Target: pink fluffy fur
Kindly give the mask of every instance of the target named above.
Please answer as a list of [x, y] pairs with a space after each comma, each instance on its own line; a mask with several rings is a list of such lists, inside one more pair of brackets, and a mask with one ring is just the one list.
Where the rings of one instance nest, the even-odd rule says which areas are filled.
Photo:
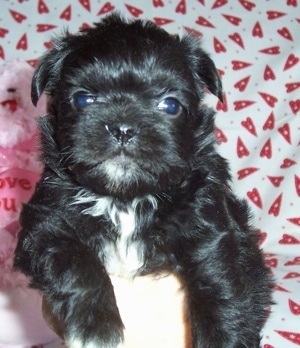
[[[38, 150], [37, 147], [37, 128], [36, 117], [45, 113], [46, 107], [45, 98], [40, 101], [36, 109], [32, 104], [30, 96], [31, 85], [31, 81], [34, 69], [30, 65], [24, 61], [9, 61], [0, 67], [0, 204], [0, 289], [6, 289], [17, 286], [27, 286], [26, 278], [18, 272], [14, 272], [12, 268], [13, 256], [16, 243], [18, 228], [18, 215], [21, 208], [22, 200], [32, 193], [37, 176], [40, 172], [41, 166], [37, 159]], [[32, 178], [32, 189], [26, 191], [26, 196], [21, 192], [23, 188], [15, 184], [17, 179], [25, 177]], [[14, 200], [16, 207], [13, 212], [4, 210], [4, 199]], [[11, 181], [6, 182], [8, 177]], [[18, 175], [16, 180], [16, 171]]]

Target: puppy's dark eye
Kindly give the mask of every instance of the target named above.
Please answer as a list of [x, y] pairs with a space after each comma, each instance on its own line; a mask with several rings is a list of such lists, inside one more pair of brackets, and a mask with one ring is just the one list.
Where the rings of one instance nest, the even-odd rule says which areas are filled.
[[160, 101], [158, 105], [158, 109], [168, 114], [169, 115], [173, 115], [175, 116], [179, 114], [179, 113], [182, 109], [182, 107], [178, 100], [177, 100], [173, 98], [169, 97]]
[[81, 93], [76, 93], [73, 97], [73, 103], [76, 108], [83, 108], [94, 103], [96, 101], [96, 97], [93, 95], [88, 94], [79, 92]]

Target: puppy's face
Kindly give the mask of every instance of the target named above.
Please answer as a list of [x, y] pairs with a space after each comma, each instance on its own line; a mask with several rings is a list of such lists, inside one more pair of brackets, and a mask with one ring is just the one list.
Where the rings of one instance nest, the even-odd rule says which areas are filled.
[[195, 130], [201, 126], [201, 118], [199, 110], [204, 88], [207, 88], [220, 97], [221, 93], [221, 85], [215, 67], [210, 59], [199, 47], [199, 43], [187, 37], [183, 39], [170, 35], [151, 24], [138, 21], [126, 23], [116, 16], [111, 16], [93, 28], [72, 36], [68, 35], [56, 41], [53, 49], [43, 57], [34, 77], [32, 92], [33, 101], [35, 104], [44, 89], [50, 96], [51, 124], [60, 158], [60, 162], [79, 184], [89, 188], [96, 193], [126, 197], [139, 196], [149, 193], [156, 193], [173, 184], [180, 182], [191, 168], [192, 157], [196, 149]]

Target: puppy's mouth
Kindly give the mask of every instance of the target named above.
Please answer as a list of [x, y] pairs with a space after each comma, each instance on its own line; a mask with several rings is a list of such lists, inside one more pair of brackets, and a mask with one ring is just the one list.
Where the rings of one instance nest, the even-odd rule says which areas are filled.
[[128, 181], [129, 177], [135, 176], [136, 172], [140, 170], [140, 168], [136, 161], [131, 157], [123, 151], [104, 161], [100, 166], [101, 170], [103, 170], [107, 176], [108, 176], [109, 180], [122, 182], [123, 180]]
[[113, 158], [110, 160], [117, 166], [123, 167], [125, 168], [131, 165], [134, 161], [126, 154], [122, 151], [122, 152], [118, 154]]
[[108, 175], [113, 177], [116, 176], [123, 175], [127, 176], [132, 174], [135, 169], [137, 169], [137, 165], [133, 159], [127, 155], [126, 156], [123, 152], [110, 159], [105, 160], [101, 165], [106, 171]]
[[121, 197], [141, 196], [150, 193], [152, 194], [168, 188], [173, 183], [181, 179], [187, 167], [180, 165], [179, 157], [173, 153], [169, 156], [165, 155], [161, 152], [154, 153], [153, 147], [149, 147], [152, 151], [142, 151], [138, 146], [125, 146], [123, 147], [107, 149], [102, 154], [91, 156], [83, 161], [77, 161], [71, 171], [77, 182], [81, 185], [89, 188], [96, 193]]

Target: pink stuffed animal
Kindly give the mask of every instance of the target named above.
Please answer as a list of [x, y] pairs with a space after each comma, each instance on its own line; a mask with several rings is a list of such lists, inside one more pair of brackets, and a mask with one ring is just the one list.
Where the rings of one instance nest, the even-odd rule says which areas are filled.
[[38, 154], [37, 143], [37, 129], [36, 116], [45, 114], [46, 106], [45, 98], [41, 100], [36, 109], [32, 104], [30, 96], [31, 80], [33, 73], [33, 68], [24, 61], [10, 61], [0, 67], [0, 348], [16, 346], [21, 347], [27, 347], [51, 341], [55, 336], [47, 327], [43, 321], [40, 308], [41, 302], [40, 295], [34, 290], [27, 288], [28, 282], [23, 275], [12, 270], [13, 255], [19, 228], [18, 219], [22, 204], [28, 200], [33, 192], [36, 182], [39, 178], [41, 167], [37, 159]]

